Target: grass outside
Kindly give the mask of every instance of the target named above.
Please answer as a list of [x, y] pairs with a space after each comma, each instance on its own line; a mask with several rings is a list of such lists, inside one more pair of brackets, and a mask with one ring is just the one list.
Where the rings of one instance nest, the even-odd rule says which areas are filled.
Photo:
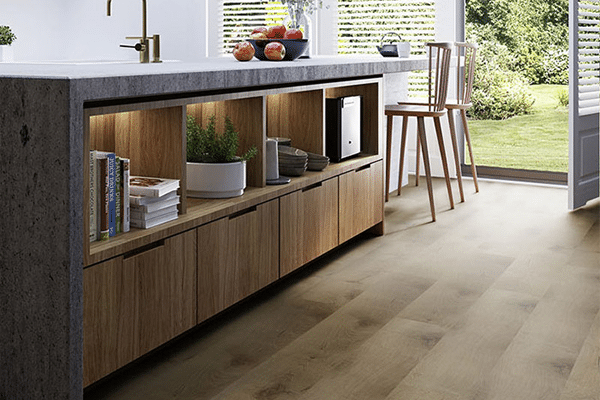
[[[471, 135], [475, 161], [478, 165], [544, 171], [567, 172], [568, 168], [568, 107], [559, 105], [558, 94], [561, 90], [569, 90], [567, 85], [532, 85], [531, 89], [535, 97], [535, 101], [531, 114], [498, 121], [490, 120], [469, 120], [469, 128]], [[470, 163], [467, 152], [466, 162]]]

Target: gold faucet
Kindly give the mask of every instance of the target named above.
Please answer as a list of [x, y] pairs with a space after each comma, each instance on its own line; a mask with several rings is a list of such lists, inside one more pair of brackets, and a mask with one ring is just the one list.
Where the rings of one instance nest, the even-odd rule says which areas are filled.
[[[153, 49], [153, 63], [160, 63], [160, 39], [159, 35], [155, 35], [151, 38], [148, 37], [147, 32], [147, 0], [142, 0], [142, 37], [125, 37], [129, 40], [140, 40], [140, 42], [134, 45], [121, 45], [121, 47], [135, 48], [140, 54], [140, 63], [149, 63], [149, 40], [153, 40], [154, 44]], [[107, 0], [107, 16], [111, 16], [111, 6], [112, 0]]]

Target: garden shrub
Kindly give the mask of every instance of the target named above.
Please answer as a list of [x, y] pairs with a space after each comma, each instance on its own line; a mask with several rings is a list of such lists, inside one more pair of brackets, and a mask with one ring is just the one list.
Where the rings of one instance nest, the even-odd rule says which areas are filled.
[[535, 98], [529, 89], [527, 80], [522, 74], [512, 71], [508, 68], [512, 60], [509, 52], [506, 46], [490, 42], [484, 42], [479, 45], [473, 88], [472, 99], [473, 106], [468, 111], [470, 117], [476, 119], [490, 119], [494, 120], [505, 119], [530, 112]]

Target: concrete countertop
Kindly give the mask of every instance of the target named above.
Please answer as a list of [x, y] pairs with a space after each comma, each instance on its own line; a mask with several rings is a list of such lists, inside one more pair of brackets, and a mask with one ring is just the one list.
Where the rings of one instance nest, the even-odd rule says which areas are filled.
[[32, 63], [0, 63], [0, 79], [44, 79], [70, 82], [72, 94], [77, 95], [79, 101], [124, 98], [192, 92], [299, 83], [304, 82], [356, 78], [390, 73], [403, 72], [426, 68], [426, 58], [385, 58], [378, 55], [373, 56], [320, 56], [288, 62], [271, 62], [254, 59], [248, 62], [239, 62], [232, 57], [214, 58], [201, 62], [192, 63], [182, 62], [165, 62], [158, 64], [141, 64], [137, 62], [92, 61], [63, 61]]

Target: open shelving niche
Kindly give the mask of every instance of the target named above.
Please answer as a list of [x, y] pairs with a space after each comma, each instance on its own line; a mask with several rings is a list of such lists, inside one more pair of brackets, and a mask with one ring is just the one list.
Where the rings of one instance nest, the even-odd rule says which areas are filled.
[[[176, 99], [90, 107], [84, 109], [84, 209], [89, 210], [89, 150], [111, 151], [122, 157], [131, 158], [130, 175], [153, 176], [180, 180], [181, 201], [178, 219], [150, 229], [132, 229], [127, 233], [121, 233], [107, 241], [89, 242], [89, 213], [84, 211], [84, 266], [89, 266], [138, 249], [158, 241], [256, 205], [376, 162], [383, 159], [382, 112], [383, 108], [382, 77], [340, 81], [203, 95], [195, 95]], [[221, 131], [225, 114], [229, 116], [240, 135], [240, 153], [255, 145], [259, 154], [247, 164], [247, 187], [243, 196], [227, 199], [196, 199], [186, 197], [186, 115], [192, 115], [205, 125], [211, 115], [216, 115], [217, 131]], [[346, 161], [331, 164], [321, 172], [308, 171], [300, 177], [294, 177], [289, 185], [266, 186], [266, 137], [290, 137], [294, 147], [318, 154], [325, 154], [325, 98], [363, 95], [361, 154]]]

